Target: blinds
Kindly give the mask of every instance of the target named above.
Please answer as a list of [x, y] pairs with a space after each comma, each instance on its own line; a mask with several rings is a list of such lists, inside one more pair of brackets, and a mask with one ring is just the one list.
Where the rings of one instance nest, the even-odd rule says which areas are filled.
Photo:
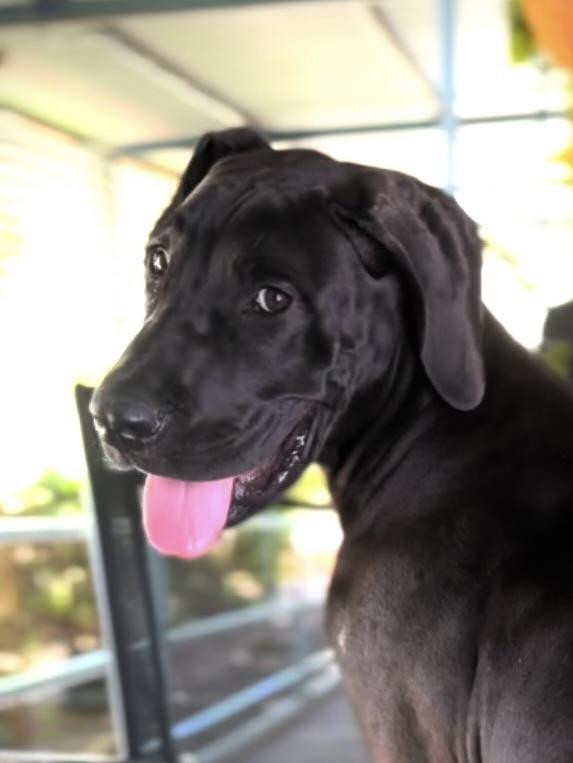
[[71, 391], [77, 380], [94, 384], [115, 360], [141, 322], [142, 304], [143, 249], [146, 237], [162, 207], [173, 193], [174, 178], [133, 162], [110, 162], [85, 145], [8, 112], [0, 113], [0, 369], [0, 462], [12, 467], [0, 469], [0, 498], [28, 485], [49, 468], [72, 477], [82, 473], [83, 461]]
[[73, 382], [94, 372], [98, 360], [93, 343], [100, 312], [99, 270], [113, 260], [109, 174], [103, 160], [74, 141], [7, 112], [0, 114], [0, 356], [1, 371], [0, 380], [0, 461], [5, 465], [0, 473], [0, 500], [36, 480], [47, 468], [74, 474], [81, 473], [82, 459], [71, 393]]

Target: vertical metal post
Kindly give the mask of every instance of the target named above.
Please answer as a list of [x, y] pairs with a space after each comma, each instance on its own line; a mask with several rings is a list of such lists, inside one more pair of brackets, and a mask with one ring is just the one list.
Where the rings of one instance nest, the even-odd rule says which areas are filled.
[[456, 19], [456, 0], [438, 0], [440, 63], [441, 91], [441, 115], [440, 122], [444, 135], [446, 150], [446, 167], [445, 190], [452, 194], [455, 188], [455, 159], [454, 155], [457, 126], [454, 104], [455, 94], [455, 41]]
[[108, 666], [105, 673], [106, 685], [106, 692], [109, 703], [112, 731], [117, 752], [121, 760], [127, 759], [129, 753], [128, 748], [127, 727], [123, 696], [118, 666], [114, 631], [105, 581], [105, 566], [95, 518], [95, 511], [91, 490], [86, 486], [83, 491], [82, 498], [82, 504], [89, 515], [90, 521], [87, 542], [88, 555], [94, 590], [103, 646], [108, 652], [110, 657]]
[[176, 763], [177, 755], [173, 738], [167, 675], [160, 620], [154, 595], [142, 526], [138, 493], [141, 477], [131, 473], [110, 471], [103, 464], [93, 423], [88, 410], [92, 389], [77, 385], [76, 397], [95, 512], [95, 519], [100, 550], [105, 594], [109, 610], [109, 625], [115, 649], [115, 662], [124, 726], [124, 741], [129, 758], [154, 763]]

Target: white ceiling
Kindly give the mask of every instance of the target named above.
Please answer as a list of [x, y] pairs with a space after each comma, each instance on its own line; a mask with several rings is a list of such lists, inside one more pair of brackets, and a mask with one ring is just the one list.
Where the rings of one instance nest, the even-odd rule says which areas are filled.
[[[201, 10], [0, 28], [1, 74], [0, 103], [83, 137], [105, 148], [189, 140], [209, 129], [252, 123], [265, 130], [281, 133], [330, 130], [439, 120], [440, 110], [440, 26], [437, 0], [383, 0], [374, 4], [361, 0], [325, 0], [251, 5], [215, 10]], [[510, 62], [505, 0], [458, 0], [456, 47], [456, 108], [461, 116], [474, 117], [561, 108], [564, 100], [559, 82], [531, 66], [514, 67]], [[163, 150], [154, 153], [165, 166], [174, 165]]]

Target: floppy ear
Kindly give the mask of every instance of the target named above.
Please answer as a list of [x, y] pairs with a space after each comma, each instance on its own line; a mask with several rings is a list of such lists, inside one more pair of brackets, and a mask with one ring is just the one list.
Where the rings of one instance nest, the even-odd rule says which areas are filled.
[[408, 176], [386, 171], [371, 171], [361, 183], [346, 186], [336, 198], [335, 214], [344, 220], [345, 231], [367, 271], [374, 277], [380, 277], [386, 269], [389, 261], [394, 264], [415, 295], [414, 309], [421, 361], [428, 377], [438, 394], [453, 407], [460, 410], [471, 410], [481, 402], [485, 389], [485, 378], [481, 345], [482, 341], [480, 288], [481, 246], [475, 223], [462, 211], [453, 198]]
[[174, 198], [174, 202], [182, 202], [203, 179], [214, 165], [220, 160], [228, 156], [258, 150], [272, 150], [269, 144], [257, 133], [249, 128], [233, 128], [216, 132], [207, 133], [201, 137], [196, 146], [189, 164], [182, 177]]

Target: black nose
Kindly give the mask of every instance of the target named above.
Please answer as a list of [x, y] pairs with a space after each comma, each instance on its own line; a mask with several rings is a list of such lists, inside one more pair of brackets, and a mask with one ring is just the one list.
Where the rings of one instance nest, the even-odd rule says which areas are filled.
[[107, 435], [127, 441], [134, 444], [149, 441], [157, 435], [164, 424], [165, 416], [161, 410], [149, 402], [132, 398], [111, 397], [104, 392], [100, 394], [98, 389], [92, 399], [90, 410], [98, 427]]

